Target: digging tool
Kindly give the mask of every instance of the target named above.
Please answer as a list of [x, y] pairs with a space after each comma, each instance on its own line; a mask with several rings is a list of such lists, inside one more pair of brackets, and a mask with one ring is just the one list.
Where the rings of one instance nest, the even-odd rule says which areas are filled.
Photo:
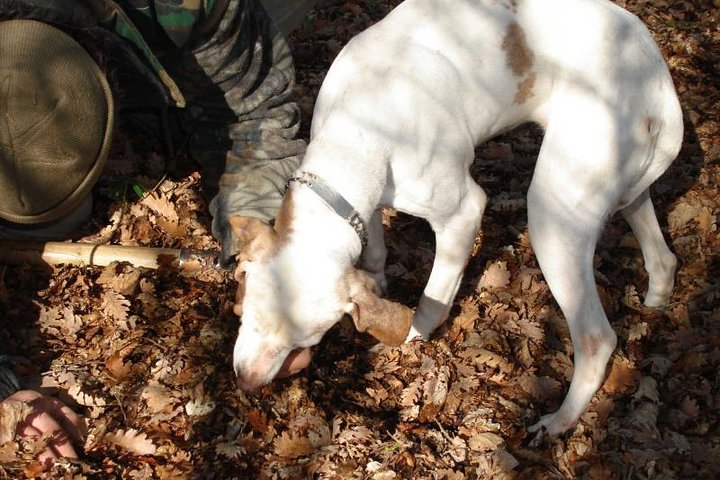
[[111, 245], [103, 245], [67, 242], [34, 242], [10, 240], [0, 240], [0, 264], [15, 265], [26, 263], [43, 266], [53, 266], [62, 264], [94, 266], [105, 266], [113, 262], [127, 262], [136, 267], [155, 269], [166, 267], [173, 267], [190, 271], [220, 268], [220, 252], [213, 250], [203, 250]]

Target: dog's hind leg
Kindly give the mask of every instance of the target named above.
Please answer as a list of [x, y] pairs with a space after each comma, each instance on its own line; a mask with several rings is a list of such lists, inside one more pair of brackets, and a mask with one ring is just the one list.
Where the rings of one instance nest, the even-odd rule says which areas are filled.
[[593, 256], [602, 221], [597, 218], [592, 226], [584, 219], [573, 218], [572, 213], [554, 206], [549, 208], [542, 192], [532, 186], [528, 198], [529, 231], [531, 242], [543, 274], [568, 323], [574, 351], [574, 370], [569, 390], [559, 410], [552, 414], [543, 416], [538, 423], [529, 428], [530, 432], [538, 431], [537, 441], [546, 434], [554, 436], [572, 427], [587, 407], [591, 399], [603, 382], [607, 363], [616, 345], [616, 336], [604, 312], [597, 292], [593, 270]]
[[647, 307], [659, 307], [667, 304], [671, 296], [674, 284], [674, 276], [677, 263], [677, 259], [666, 244], [659, 226], [654, 208], [648, 190], [645, 190], [629, 205], [620, 211], [631, 227], [633, 232], [637, 239], [643, 254], [645, 268], [648, 274], [649, 280], [648, 290], [644, 302]]
[[475, 238], [480, 227], [482, 217], [487, 200], [486, 193], [467, 175], [464, 188], [457, 188], [460, 192], [456, 198], [446, 202], [457, 206], [453, 213], [428, 219], [436, 235], [436, 251], [431, 273], [418, 305], [407, 340], [410, 341], [417, 338], [428, 339], [432, 333], [446, 318], [459, 287], [463, 271], [469, 258]]
[[[544, 277], [568, 324], [574, 351], [574, 369], [569, 390], [559, 409], [554, 413], [542, 417], [529, 431], [538, 433], [533, 442], [539, 442], [545, 435], [554, 436], [573, 427], [603, 382], [608, 361], [616, 345], [616, 336], [604, 312], [597, 290], [594, 276], [593, 257], [599, 235], [606, 219], [618, 207], [619, 189], [616, 182], [604, 180], [603, 171], [606, 165], [611, 165], [612, 148], [601, 134], [593, 144], [592, 129], [574, 134], [568, 123], [562, 122], [560, 128], [548, 128], [528, 194], [528, 221], [530, 240]], [[575, 119], [576, 124], [584, 123]]]

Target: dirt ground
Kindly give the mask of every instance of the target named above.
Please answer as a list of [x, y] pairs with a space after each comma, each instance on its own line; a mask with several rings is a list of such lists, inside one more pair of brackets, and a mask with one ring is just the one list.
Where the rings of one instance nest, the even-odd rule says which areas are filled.
[[[645, 308], [641, 302], [647, 282], [638, 245], [621, 217], [609, 220], [595, 255], [596, 277], [603, 304], [620, 338], [604, 384], [575, 430], [538, 448], [529, 448], [527, 426], [558, 407], [568, 388], [572, 367], [572, 350], [566, 325], [540, 273], [527, 237], [525, 196], [543, 133], [535, 126], [526, 126], [479, 147], [472, 174], [491, 197], [477, 245], [448, 321], [429, 342], [384, 348], [343, 320], [321, 341], [309, 369], [292, 378], [275, 382], [252, 396], [237, 391], [230, 358], [239, 322], [230, 309], [237, 284], [228, 272], [207, 271], [184, 274], [171, 267], [148, 271], [117, 263], [107, 267], [0, 267], [0, 339], [5, 353], [22, 357], [21, 374], [42, 377], [43, 385], [85, 416], [89, 430], [79, 461], [59, 461], [47, 473], [31, 458], [43, 442], [11, 441], [0, 446], [0, 478], [183, 479], [461, 479], [468, 478], [711, 479], [720, 477], [720, 201], [720, 36], [718, 3], [708, 0], [623, 0], [615, 2], [635, 13], [648, 25], [668, 62], [685, 112], [685, 139], [680, 157], [651, 190], [666, 238], [681, 261], [671, 305], [663, 309]], [[199, 185], [200, 173], [188, 167], [177, 177], [163, 178], [165, 161], [159, 143], [120, 132], [98, 193], [94, 216], [75, 240], [98, 243], [216, 249]], [[305, 120], [301, 135], [307, 138], [314, 98], [332, 59], [352, 36], [381, 18], [399, 2], [378, 0], [324, 0], [291, 37], [298, 75], [297, 98]], [[426, 223], [393, 211], [385, 212], [390, 297], [414, 307], [428, 275], [435, 243]]]

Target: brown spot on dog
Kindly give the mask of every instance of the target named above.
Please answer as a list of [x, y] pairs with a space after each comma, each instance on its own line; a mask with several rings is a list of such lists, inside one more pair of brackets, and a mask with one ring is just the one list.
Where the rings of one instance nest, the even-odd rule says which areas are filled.
[[534, 54], [528, 45], [524, 31], [515, 21], [508, 25], [507, 31], [501, 45], [502, 49], [505, 53], [507, 65], [515, 75], [519, 77], [523, 76], [529, 72], [534, 62]]
[[349, 267], [345, 275], [348, 291], [353, 307], [349, 313], [358, 331], [368, 333], [385, 345], [400, 345], [406, 338], [410, 330], [413, 319], [413, 311], [404, 305], [386, 300], [378, 297], [379, 289], [375, 282], [364, 272]]
[[245, 261], [257, 261], [262, 260], [273, 254], [276, 248], [276, 234], [270, 226], [261, 220], [251, 217], [234, 215], [230, 217], [229, 221], [235, 237], [239, 243], [240, 247], [240, 251], [237, 255], [238, 265]]
[[523, 104], [534, 94], [533, 89], [535, 84], [536, 78], [536, 73], [531, 73], [521, 81], [518, 85], [518, 89], [515, 96], [514, 101], [515, 104]]
[[654, 119], [651, 117], [645, 117], [644, 122], [645, 120], [645, 127], [649, 135], [654, 136], [656, 133], [656, 125]]
[[295, 207], [293, 199], [293, 190], [288, 189], [284, 196], [279, 210], [275, 220], [274, 228], [277, 234], [277, 243], [276, 247], [279, 248], [286, 244], [292, 231], [291, 225], [293, 220]]
[[610, 343], [607, 338], [601, 335], [597, 334], [587, 334], [582, 337], [581, 341], [583, 350], [589, 357], [593, 357], [597, 355], [601, 348], [601, 347], [606, 346]]

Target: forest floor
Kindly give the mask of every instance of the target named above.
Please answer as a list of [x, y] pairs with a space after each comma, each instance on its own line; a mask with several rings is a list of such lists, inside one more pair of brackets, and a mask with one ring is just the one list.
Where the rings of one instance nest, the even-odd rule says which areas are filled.
[[[42, 376], [42, 384], [85, 416], [88, 430], [80, 461], [59, 461], [46, 473], [32, 458], [42, 442], [12, 441], [0, 446], [0, 478], [183, 479], [458, 479], [470, 478], [711, 479], [720, 477], [720, 28], [718, 2], [698, 0], [623, 0], [616, 2], [640, 17], [649, 26], [670, 67], [685, 113], [685, 138], [679, 158], [651, 189], [666, 238], [681, 261], [671, 304], [660, 310], [642, 306], [647, 279], [635, 238], [619, 215], [609, 221], [595, 254], [596, 278], [603, 304], [619, 338], [604, 384], [574, 430], [539, 447], [529, 447], [527, 427], [559, 406], [567, 390], [572, 370], [572, 347], [564, 320], [543, 279], [528, 241], [525, 196], [543, 135], [537, 127], [526, 126], [478, 147], [473, 174], [490, 198], [482, 230], [449, 319], [429, 341], [384, 348], [344, 319], [323, 338], [308, 369], [293, 378], [276, 381], [252, 396], [237, 390], [230, 360], [239, 322], [231, 311], [236, 284], [230, 272], [208, 271], [186, 275], [172, 268], [149, 270], [118, 263], [105, 268], [64, 266], [49, 270], [27, 265], [0, 269], [0, 339], [4, 353], [23, 357], [22, 374]], [[119, 135], [100, 188], [93, 219], [77, 240], [99, 243], [216, 249], [196, 170], [165, 180], [162, 149]], [[378, 0], [324, 0], [291, 37], [298, 75], [297, 98], [303, 114], [302, 137], [307, 138], [315, 96], [333, 58], [352, 36], [380, 19], [399, 2]], [[415, 306], [433, 260], [434, 238], [427, 223], [390, 210], [385, 212], [390, 298]], [[131, 193], [140, 185], [152, 190], [139, 198]]]

